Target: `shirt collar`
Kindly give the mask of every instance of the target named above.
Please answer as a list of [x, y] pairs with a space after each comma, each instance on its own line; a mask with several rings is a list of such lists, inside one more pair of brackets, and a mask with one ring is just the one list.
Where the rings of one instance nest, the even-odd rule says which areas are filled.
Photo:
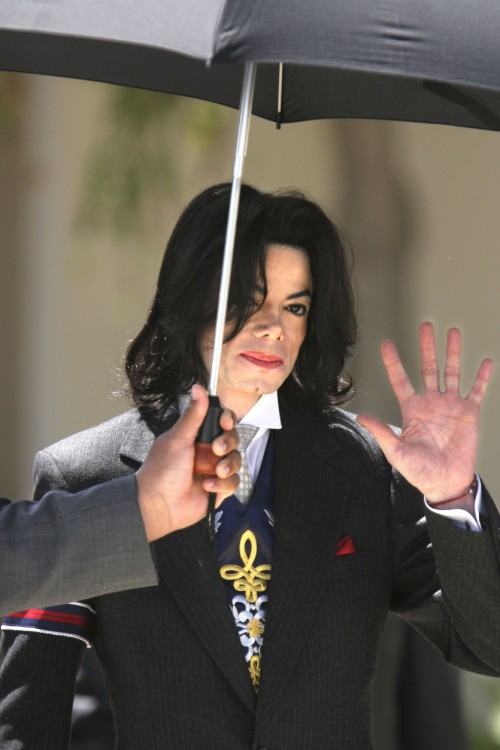
[[282, 426], [280, 416], [277, 391], [272, 393], [262, 395], [256, 403], [239, 422], [242, 424], [250, 424], [265, 429], [281, 429]]
[[[244, 416], [240, 421], [241, 424], [248, 424], [259, 427], [258, 435], [269, 429], [282, 429], [280, 415], [277, 391], [267, 394], [262, 395], [256, 403]], [[179, 413], [183, 414], [189, 403], [189, 395], [183, 394], [178, 398]]]

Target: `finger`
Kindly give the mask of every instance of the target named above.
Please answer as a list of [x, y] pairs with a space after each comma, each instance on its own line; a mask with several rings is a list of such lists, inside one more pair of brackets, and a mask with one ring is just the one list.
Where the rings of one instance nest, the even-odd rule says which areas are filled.
[[205, 390], [201, 385], [196, 384], [192, 387], [190, 400], [187, 408], [184, 413], [176, 423], [170, 432], [176, 439], [189, 444], [193, 444], [198, 433], [200, 427], [207, 412], [209, 403], [207, 394]]
[[357, 417], [357, 422], [368, 430], [376, 440], [388, 461], [392, 464], [397, 449], [399, 445], [399, 439], [392, 429], [388, 425], [378, 418], [367, 415], [361, 415]]
[[235, 428], [227, 430], [221, 435], [216, 438], [212, 443], [212, 450], [215, 455], [219, 456], [223, 456], [232, 451], [237, 449], [239, 442], [239, 436]]
[[437, 358], [436, 346], [434, 328], [430, 322], [425, 322], [420, 325], [419, 330], [420, 353], [421, 359], [421, 371], [423, 383], [426, 391], [431, 392], [439, 391], [439, 370]]
[[381, 346], [381, 355], [389, 380], [396, 397], [400, 403], [415, 395], [415, 391], [402, 364], [393, 341], [384, 341]]
[[220, 426], [225, 430], [232, 430], [236, 422], [236, 418], [234, 412], [229, 409], [225, 408], [220, 418]]
[[225, 499], [230, 496], [235, 494], [237, 487], [230, 487], [232, 488], [227, 488], [224, 492], [220, 492], [216, 494], [216, 500], [215, 507], [218, 508]]
[[483, 360], [479, 368], [473, 385], [468, 395], [468, 399], [478, 406], [482, 403], [486, 390], [494, 368], [493, 360], [489, 358]]
[[241, 467], [241, 457], [238, 451], [234, 450], [215, 465], [215, 469], [216, 475], [223, 478], [237, 473]]
[[202, 482], [203, 488], [208, 492], [216, 493], [218, 495], [216, 505], [219, 505], [223, 498], [233, 495], [238, 486], [239, 482], [238, 474], [234, 474], [226, 478], [212, 477], [203, 479]]
[[461, 364], [461, 331], [457, 328], [450, 328], [448, 331], [447, 340], [446, 361], [444, 375], [445, 389], [450, 392], [458, 393], [460, 388]]

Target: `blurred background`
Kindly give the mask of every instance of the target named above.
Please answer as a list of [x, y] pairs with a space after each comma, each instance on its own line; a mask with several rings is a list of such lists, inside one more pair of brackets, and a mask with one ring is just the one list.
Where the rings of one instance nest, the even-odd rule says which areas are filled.
[[[215, 105], [92, 83], [14, 74], [0, 74], [0, 337], [2, 352], [0, 375], [0, 492], [11, 497], [30, 497], [32, 456], [40, 448], [130, 408], [119, 394], [125, 347], [142, 325], [152, 297], [166, 241], [183, 206], [205, 186], [231, 178], [237, 114]], [[449, 325], [460, 325], [464, 333], [464, 390], [468, 390], [481, 357], [490, 355], [500, 364], [498, 273], [500, 269], [500, 134], [447, 127], [371, 121], [331, 121], [286, 125], [278, 132], [271, 123], [253, 119], [244, 179], [267, 190], [296, 186], [316, 200], [336, 219], [351, 244], [360, 320], [360, 344], [349, 368], [357, 388], [352, 411], [369, 411], [397, 424], [399, 417], [380, 362], [379, 343], [386, 337], [394, 339], [415, 382], [419, 383], [417, 323], [428, 318], [436, 324], [441, 348]], [[500, 749], [500, 689], [496, 680], [461, 674], [460, 686], [470, 747], [474, 750]], [[484, 404], [479, 470], [494, 497], [500, 498], [500, 463], [497, 454], [500, 407], [500, 378], [495, 376]]]

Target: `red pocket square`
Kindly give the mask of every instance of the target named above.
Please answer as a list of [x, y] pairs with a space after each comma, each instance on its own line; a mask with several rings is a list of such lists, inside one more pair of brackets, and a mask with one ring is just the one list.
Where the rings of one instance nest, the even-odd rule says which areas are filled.
[[356, 553], [356, 549], [353, 542], [352, 537], [348, 534], [339, 540], [337, 546], [336, 552], [336, 556], [348, 555]]

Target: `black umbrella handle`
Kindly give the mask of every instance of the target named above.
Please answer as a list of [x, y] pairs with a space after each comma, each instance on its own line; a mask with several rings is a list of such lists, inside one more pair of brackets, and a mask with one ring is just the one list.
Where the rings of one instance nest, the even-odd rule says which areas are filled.
[[220, 420], [223, 410], [218, 396], [209, 396], [209, 408], [195, 440], [195, 449], [194, 474], [211, 475], [215, 475], [215, 466], [221, 457], [215, 455], [212, 451], [212, 441], [217, 437], [222, 434], [223, 431], [220, 425]]
[[[220, 458], [212, 452], [212, 441], [223, 432], [220, 421], [223, 410], [218, 396], [209, 395], [209, 408], [196, 437], [195, 446], [194, 473], [209, 476], [215, 475], [215, 467]], [[216, 494], [212, 492], [209, 495], [206, 520], [209, 539], [213, 545], [215, 538], [215, 510]], [[209, 563], [215, 558], [215, 548], [213, 547], [210, 559], [199, 558], [202, 564]]]

